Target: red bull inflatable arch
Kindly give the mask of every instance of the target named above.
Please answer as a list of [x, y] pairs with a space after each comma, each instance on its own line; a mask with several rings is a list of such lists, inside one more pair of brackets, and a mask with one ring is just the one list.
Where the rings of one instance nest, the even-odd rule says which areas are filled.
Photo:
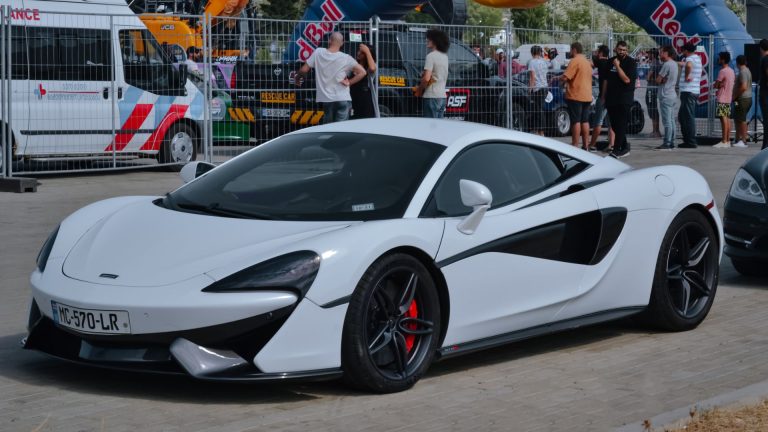
[[[639, 1], [617, 0], [598, 0], [602, 3], [626, 15], [651, 35], [664, 35], [666, 40], [656, 41], [662, 44], [671, 44], [679, 50], [687, 41], [699, 45], [707, 44], [711, 34], [715, 39], [715, 46], [712, 52], [729, 51], [733, 57], [743, 53], [744, 43], [751, 43], [752, 39], [738, 18], [725, 4], [723, 0], [647, 0]], [[297, 26], [293, 35], [291, 49], [286, 53], [287, 61], [305, 61], [322, 42], [325, 35], [333, 30], [338, 21], [365, 21], [376, 15], [385, 20], [397, 20], [415, 8], [424, 4], [426, 0], [314, 0], [306, 10], [302, 20], [314, 22]], [[548, 0], [473, 0], [480, 4], [500, 8], [531, 8], [544, 4]], [[700, 53], [706, 66], [711, 60], [706, 50]], [[450, 2], [454, 0], [433, 0], [429, 3]]]

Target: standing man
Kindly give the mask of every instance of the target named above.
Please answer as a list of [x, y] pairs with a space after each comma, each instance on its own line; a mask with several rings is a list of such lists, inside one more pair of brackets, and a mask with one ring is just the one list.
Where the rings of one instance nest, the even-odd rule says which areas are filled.
[[753, 104], [752, 97], [752, 74], [746, 63], [746, 58], [743, 54], [736, 57], [736, 63], [738, 67], [738, 75], [734, 89], [733, 97], [734, 107], [734, 119], [736, 126], [736, 135], [733, 147], [742, 148], [746, 148], [748, 139], [747, 132], [747, 116]]
[[426, 46], [431, 51], [427, 54], [421, 80], [416, 90], [416, 94], [423, 94], [423, 116], [429, 118], [443, 118], [446, 107], [446, 84], [448, 73], [449, 62], [447, 54], [450, 45], [450, 41], [446, 33], [440, 30], [434, 29], [429, 29], [426, 34]]
[[[760, 62], [760, 85], [759, 102], [765, 124], [768, 117], [768, 39], [762, 39], [760, 42], [760, 48], [762, 56]], [[768, 133], [764, 133], [763, 138], [762, 149], [768, 148]]]
[[[608, 45], [600, 45], [597, 50], [593, 60], [593, 67], [597, 69], [598, 77], [599, 94], [595, 106], [595, 111], [593, 127], [590, 146], [590, 149], [597, 149], [597, 141], [607, 114], [606, 103], [606, 94], [607, 80], [611, 67], [609, 60], [610, 51]], [[615, 134], [608, 124], [609, 130], [609, 141], [607, 151], [609, 152], [613, 150]]]
[[622, 158], [630, 155], [630, 148], [626, 135], [629, 113], [634, 100], [634, 93], [637, 76], [637, 62], [629, 56], [628, 44], [624, 41], [618, 41], [615, 50], [616, 56], [610, 59], [611, 68], [608, 75], [606, 104], [612, 129], [615, 133], [614, 150], [610, 155], [616, 158]]
[[656, 83], [661, 86], [659, 100], [661, 121], [664, 127], [663, 144], [655, 149], [659, 150], [670, 150], [674, 149], [675, 131], [676, 127], [673, 109], [677, 99], [675, 87], [678, 80], [679, 69], [677, 63], [673, 60], [677, 53], [671, 45], [663, 46], [660, 52], [660, 57], [662, 64], [656, 78]]
[[659, 123], [659, 114], [658, 89], [656, 81], [661, 65], [659, 58], [659, 49], [653, 48], [648, 51], [648, 61], [649, 69], [647, 77], [646, 104], [648, 115], [652, 122], [652, 129], [651, 138], [661, 138]]
[[731, 57], [729, 52], [724, 51], [719, 53], [718, 58], [718, 62], [721, 67], [714, 85], [717, 90], [716, 95], [716, 115], [720, 118], [722, 133], [722, 137], [721, 142], [713, 146], [716, 148], [730, 148], [730, 127], [731, 105], [733, 98], [733, 89], [735, 81], [735, 74], [733, 70], [729, 65]]
[[696, 148], [697, 144], [695, 118], [699, 95], [703, 70], [701, 58], [695, 51], [695, 45], [691, 43], [686, 43], [683, 47], [683, 54], [684, 58], [681, 64], [682, 68], [679, 81], [680, 97], [681, 103], [678, 115], [683, 139], [683, 143], [679, 146], [682, 148]]
[[579, 136], [582, 140], [582, 146], [583, 150], [589, 150], [589, 117], [592, 98], [592, 68], [590, 63], [583, 54], [583, 46], [578, 42], [573, 42], [571, 46], [571, 60], [565, 72], [560, 76], [560, 80], [567, 85], [565, 97], [571, 124], [572, 146], [579, 147]]
[[[344, 42], [343, 35], [338, 32], [333, 32], [329, 39], [328, 48], [317, 48], [298, 72], [295, 77], [296, 86], [301, 86], [304, 77], [312, 67], [316, 72], [316, 101], [322, 104], [324, 112], [324, 122], [329, 123], [348, 120], [352, 103], [351, 102], [350, 86], [355, 84], [366, 76], [366, 71], [355, 59], [341, 51]], [[352, 78], [348, 78], [349, 72], [353, 74]]]
[[547, 63], [542, 57], [543, 52], [541, 46], [535, 45], [531, 49], [532, 59], [528, 62], [529, 78], [529, 85], [531, 97], [533, 104], [533, 112], [530, 116], [531, 122], [531, 132], [544, 137], [544, 121], [543, 108], [548, 92], [548, 82], [547, 77], [548, 67]]

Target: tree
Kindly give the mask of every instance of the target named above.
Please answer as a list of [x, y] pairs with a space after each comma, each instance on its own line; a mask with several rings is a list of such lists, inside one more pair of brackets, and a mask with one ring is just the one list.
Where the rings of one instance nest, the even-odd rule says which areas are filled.
[[264, 18], [294, 20], [300, 19], [306, 8], [308, 1], [282, 0], [268, 0], [259, 4], [259, 10]]
[[541, 29], [546, 28], [547, 19], [549, 15], [549, 11], [545, 4], [537, 7], [528, 9], [512, 9], [510, 12], [510, 18], [514, 27], [524, 29]]
[[468, 19], [467, 24], [472, 26], [501, 27], [503, 24], [503, 13], [501, 9], [484, 6], [470, 0], [467, 5], [468, 9]]

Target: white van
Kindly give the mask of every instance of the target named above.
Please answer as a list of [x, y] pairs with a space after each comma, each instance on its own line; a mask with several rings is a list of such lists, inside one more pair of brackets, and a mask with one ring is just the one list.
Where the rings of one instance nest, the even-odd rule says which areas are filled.
[[13, 133], [13, 153], [16, 158], [99, 158], [116, 153], [121, 158], [155, 156], [162, 163], [184, 163], [196, 158], [196, 138], [201, 136], [199, 124], [203, 110], [203, 95], [186, 77], [186, 67], [176, 68], [163, 50], [139, 19], [131, 11], [124, 0], [0, 0], [0, 5], [11, 6], [12, 45], [11, 76], [11, 125]]
[[569, 62], [571, 57], [570, 54], [570, 44], [549, 44], [543, 43], [541, 44], [528, 44], [520, 45], [515, 51], [515, 58], [522, 65], [527, 66], [528, 62], [532, 59], [531, 48], [536, 45], [541, 46], [544, 51], [554, 48], [559, 52], [555, 59], [561, 67], [565, 67]]

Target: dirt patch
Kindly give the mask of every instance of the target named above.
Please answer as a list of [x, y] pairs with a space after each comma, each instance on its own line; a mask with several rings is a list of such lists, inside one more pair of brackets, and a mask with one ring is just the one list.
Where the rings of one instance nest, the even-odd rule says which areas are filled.
[[759, 432], [768, 431], [768, 400], [764, 400], [760, 404], [731, 408], [720, 408], [699, 412], [692, 411], [690, 420], [685, 425], [671, 428], [655, 428], [647, 427], [647, 430], [652, 430], [658, 432]]

